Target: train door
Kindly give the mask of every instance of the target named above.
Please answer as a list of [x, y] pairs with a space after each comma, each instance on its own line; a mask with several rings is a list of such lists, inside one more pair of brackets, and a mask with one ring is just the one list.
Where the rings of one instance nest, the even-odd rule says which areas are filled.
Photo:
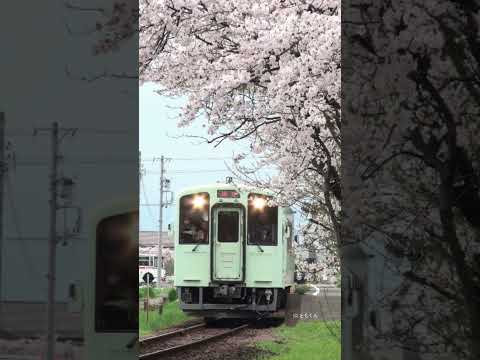
[[87, 308], [86, 345], [87, 359], [109, 359], [124, 360], [138, 358], [138, 211], [132, 212], [123, 212], [101, 217], [94, 229], [91, 256], [93, 273], [87, 301]]
[[213, 262], [214, 268], [213, 270], [214, 280], [242, 281], [243, 247], [243, 210], [239, 208], [227, 208], [221, 207], [214, 210], [214, 237]]

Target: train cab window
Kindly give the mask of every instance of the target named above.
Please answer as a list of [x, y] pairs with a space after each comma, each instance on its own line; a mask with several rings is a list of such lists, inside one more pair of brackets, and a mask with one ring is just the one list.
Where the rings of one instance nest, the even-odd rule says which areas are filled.
[[134, 212], [105, 218], [98, 224], [96, 232], [96, 266], [95, 289], [95, 332], [138, 332], [138, 263], [139, 259], [138, 248], [138, 212]]
[[232, 212], [220, 211], [218, 214], [218, 242], [228, 242], [233, 243], [238, 242], [239, 238], [239, 212]]
[[139, 266], [149, 266], [149, 258], [146, 256], [140, 256], [139, 259]]
[[277, 246], [278, 206], [269, 206], [267, 198], [250, 193], [248, 207], [248, 245]]
[[208, 244], [209, 240], [209, 212], [210, 208], [209, 203], [209, 193], [198, 193], [200, 194], [195, 194], [184, 196], [180, 199], [179, 239], [179, 244]]

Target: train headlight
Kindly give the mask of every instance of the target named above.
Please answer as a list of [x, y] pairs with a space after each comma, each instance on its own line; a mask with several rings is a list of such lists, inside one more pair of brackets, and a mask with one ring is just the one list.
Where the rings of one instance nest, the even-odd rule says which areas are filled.
[[204, 196], [197, 195], [193, 197], [192, 204], [195, 209], [202, 208], [206, 205], [207, 201]]
[[263, 210], [266, 205], [266, 200], [264, 198], [260, 197], [257, 197], [253, 199], [253, 205], [256, 210]]

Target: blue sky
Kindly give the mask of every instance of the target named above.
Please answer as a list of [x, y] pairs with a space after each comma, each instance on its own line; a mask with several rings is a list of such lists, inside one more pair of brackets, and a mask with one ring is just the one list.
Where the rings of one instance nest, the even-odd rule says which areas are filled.
[[[225, 179], [230, 173], [226, 165], [231, 163], [232, 154], [241, 150], [241, 143], [224, 142], [216, 148], [212, 145], [201, 140], [183, 137], [183, 135], [207, 136], [205, 129], [198, 123], [186, 128], [177, 128], [179, 109], [186, 100], [181, 98], [175, 99], [167, 98], [159, 95], [155, 92], [156, 86], [152, 84], [144, 84], [139, 91], [139, 114], [140, 118], [139, 131], [139, 145], [146, 174], [142, 179], [140, 186], [140, 204], [152, 203], [159, 204], [159, 176], [160, 162], [154, 159], [163, 155], [174, 159], [166, 163], [167, 178], [171, 180], [171, 190], [176, 193], [185, 187], [211, 183]], [[158, 231], [158, 206], [149, 206], [141, 205], [140, 229], [144, 231]], [[173, 222], [173, 205], [164, 211], [164, 231], [168, 224]]]

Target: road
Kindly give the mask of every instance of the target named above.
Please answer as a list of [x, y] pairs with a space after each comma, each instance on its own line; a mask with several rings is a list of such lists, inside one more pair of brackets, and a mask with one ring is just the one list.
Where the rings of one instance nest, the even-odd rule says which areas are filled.
[[337, 287], [329, 286], [321, 284], [310, 284], [313, 288], [312, 290], [308, 292], [308, 294], [316, 296], [320, 296], [339, 297], [341, 296], [341, 289]]

